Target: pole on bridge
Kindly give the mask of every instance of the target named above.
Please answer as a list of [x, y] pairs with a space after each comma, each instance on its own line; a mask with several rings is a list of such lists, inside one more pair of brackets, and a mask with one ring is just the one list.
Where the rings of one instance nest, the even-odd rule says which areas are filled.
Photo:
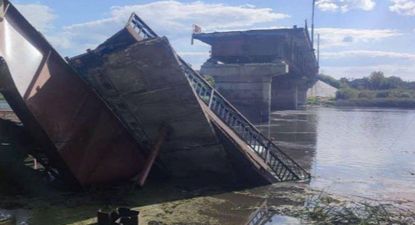
[[314, 0], [313, 0], [312, 5], [313, 3], [312, 8], [312, 18], [311, 37], [312, 47], [314, 50], [314, 26], [315, 10], [315, 5], [316, 1]]

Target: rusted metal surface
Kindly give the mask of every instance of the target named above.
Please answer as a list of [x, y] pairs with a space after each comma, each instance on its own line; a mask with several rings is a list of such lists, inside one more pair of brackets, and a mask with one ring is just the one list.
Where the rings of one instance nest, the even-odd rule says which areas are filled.
[[162, 126], [159, 131], [158, 137], [157, 137], [155, 142], [151, 149], [150, 154], [148, 158], [144, 167], [145, 169], [139, 174], [138, 179], [138, 185], [143, 186], [150, 172], [151, 167], [155, 162], [155, 161], [158, 156], [162, 146], [165, 142], [168, 136], [169, 132], [169, 128], [166, 126]]
[[5, 0], [1, 3], [0, 40], [0, 90], [12, 108], [32, 135], [42, 146], [41, 151], [31, 153], [49, 166], [50, 170], [63, 177], [66, 181], [84, 186], [124, 180], [129, 179], [150, 167], [151, 163], [145, 163], [149, 154], [140, 148], [132, 136], [107, 106], [60, 56], [38, 31], [31, 26], [9, 1]]

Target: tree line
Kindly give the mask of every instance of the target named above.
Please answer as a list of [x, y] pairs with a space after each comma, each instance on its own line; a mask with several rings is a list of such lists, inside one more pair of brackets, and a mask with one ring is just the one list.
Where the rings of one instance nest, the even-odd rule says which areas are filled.
[[374, 99], [379, 98], [400, 99], [404, 99], [415, 98], [415, 82], [411, 81], [403, 81], [400, 77], [394, 76], [386, 77], [382, 71], [374, 71], [369, 76], [357, 79], [350, 79], [346, 78], [336, 79], [330, 76], [322, 74], [318, 75], [318, 79], [331, 85], [339, 89], [336, 95], [336, 100], [361, 99]]

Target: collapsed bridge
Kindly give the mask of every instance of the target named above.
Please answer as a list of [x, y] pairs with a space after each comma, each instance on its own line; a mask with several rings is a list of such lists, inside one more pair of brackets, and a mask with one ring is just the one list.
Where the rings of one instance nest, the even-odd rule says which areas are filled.
[[211, 46], [210, 58], [201, 66], [201, 74], [212, 76], [218, 89], [232, 104], [252, 121], [261, 122], [268, 122], [271, 110], [299, 109], [305, 105], [307, 90], [314, 84], [319, 68], [316, 56], [310, 38], [307, 23], [303, 29], [296, 26], [292, 28], [222, 32], [202, 33], [201, 28], [193, 32], [192, 37]]
[[[190, 177], [204, 179], [209, 176], [235, 179], [239, 182], [257, 184], [308, 179], [309, 174], [259, 131], [234, 107], [183, 60], [175, 52], [165, 37], [160, 37], [136, 15], [132, 15], [126, 27], [93, 50], [70, 59], [68, 64], [20, 14], [8, 1], [3, 1], [2, 8], [4, 17], [0, 24], [0, 53], [3, 59], [0, 65], [0, 90], [28, 130], [45, 147], [32, 155], [45, 163], [50, 170], [84, 186], [110, 183], [135, 177], [143, 185], [152, 167], [156, 165], [174, 177]], [[31, 66], [24, 70], [18, 66], [21, 60]]]

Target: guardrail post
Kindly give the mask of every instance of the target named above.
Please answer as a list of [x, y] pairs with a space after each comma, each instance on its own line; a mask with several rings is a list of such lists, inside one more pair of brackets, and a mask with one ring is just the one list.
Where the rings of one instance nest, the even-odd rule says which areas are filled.
[[216, 90], [212, 88], [211, 94], [210, 95], [208, 107], [211, 108], [212, 104], [215, 91]]
[[270, 164], [270, 155], [269, 151], [270, 153], [270, 148], [272, 143], [270, 140], [266, 146], [266, 151], [265, 162], [268, 164]]

